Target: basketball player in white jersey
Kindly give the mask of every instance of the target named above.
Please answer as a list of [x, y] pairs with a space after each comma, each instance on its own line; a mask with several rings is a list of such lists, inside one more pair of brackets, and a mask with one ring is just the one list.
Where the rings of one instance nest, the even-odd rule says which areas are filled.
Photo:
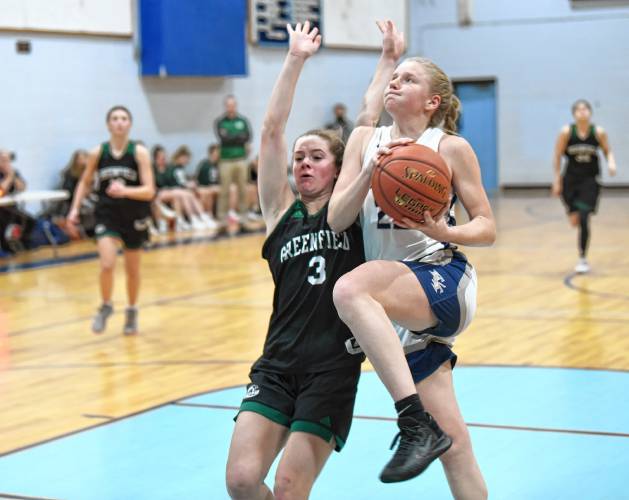
[[[393, 457], [381, 474], [381, 481], [394, 482], [409, 479], [419, 474], [440, 455], [454, 497], [458, 499], [487, 498], [487, 489], [473, 453], [469, 435], [455, 398], [451, 374], [456, 358], [451, 349], [452, 340], [470, 323], [475, 310], [476, 274], [464, 255], [456, 250], [455, 244], [478, 246], [491, 245], [495, 239], [495, 222], [489, 202], [481, 182], [480, 168], [474, 151], [464, 139], [454, 134], [459, 105], [450, 81], [440, 68], [427, 59], [410, 58], [397, 67], [384, 94], [385, 108], [394, 119], [392, 127], [359, 127], [351, 135], [345, 153], [343, 167], [330, 202], [328, 221], [334, 232], [344, 230], [360, 213], [367, 262], [341, 278], [334, 288], [334, 301], [341, 318], [349, 327], [396, 403], [401, 442]], [[370, 189], [371, 174], [378, 158], [389, 153], [392, 145], [415, 141], [439, 152], [452, 170], [453, 193], [460, 199], [469, 216], [469, 222], [456, 227], [451, 214], [424, 214], [424, 224], [405, 219], [394, 222], [377, 207]]]

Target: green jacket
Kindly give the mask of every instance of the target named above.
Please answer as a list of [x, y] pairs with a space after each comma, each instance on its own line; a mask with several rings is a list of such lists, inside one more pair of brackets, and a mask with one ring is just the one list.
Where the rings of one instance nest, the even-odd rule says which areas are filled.
[[236, 115], [233, 119], [228, 118], [225, 113], [215, 121], [216, 134], [220, 141], [221, 145], [221, 159], [245, 159], [247, 155], [245, 145], [251, 141], [251, 129], [247, 119], [240, 115]]

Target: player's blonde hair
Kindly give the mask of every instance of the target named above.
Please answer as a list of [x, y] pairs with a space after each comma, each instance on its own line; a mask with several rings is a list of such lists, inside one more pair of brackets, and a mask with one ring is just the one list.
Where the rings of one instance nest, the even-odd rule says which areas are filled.
[[454, 93], [453, 86], [449, 78], [442, 69], [429, 59], [420, 57], [413, 57], [405, 60], [420, 64], [426, 71], [430, 79], [430, 91], [434, 94], [441, 96], [441, 101], [439, 106], [432, 115], [429, 122], [429, 127], [441, 127], [448, 133], [455, 134], [457, 130], [457, 121], [461, 106], [460, 100]]

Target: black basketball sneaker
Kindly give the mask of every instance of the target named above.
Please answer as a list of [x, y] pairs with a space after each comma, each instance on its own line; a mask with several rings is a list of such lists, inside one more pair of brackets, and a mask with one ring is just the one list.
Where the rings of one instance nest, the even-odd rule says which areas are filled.
[[452, 444], [451, 438], [440, 429], [437, 423], [430, 414], [424, 412], [424, 416], [419, 420], [412, 417], [399, 417], [398, 422], [399, 432], [395, 437], [391, 445], [391, 450], [399, 440], [399, 445], [392, 458], [387, 464], [380, 475], [380, 480], [385, 483], [405, 481], [419, 475], [437, 458], [448, 450]]

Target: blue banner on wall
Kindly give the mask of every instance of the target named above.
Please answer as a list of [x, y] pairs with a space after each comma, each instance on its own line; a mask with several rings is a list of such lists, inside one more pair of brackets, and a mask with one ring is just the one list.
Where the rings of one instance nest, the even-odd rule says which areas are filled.
[[148, 76], [242, 76], [247, 74], [246, 59], [246, 19], [247, 11], [246, 0], [139, 0], [139, 20], [141, 51], [141, 75]]
[[250, 34], [252, 42], [262, 45], [270, 45], [285, 46], [288, 41], [288, 35], [286, 31], [286, 23], [294, 24], [308, 20], [321, 31], [321, 9], [320, 0], [250, 0]]

